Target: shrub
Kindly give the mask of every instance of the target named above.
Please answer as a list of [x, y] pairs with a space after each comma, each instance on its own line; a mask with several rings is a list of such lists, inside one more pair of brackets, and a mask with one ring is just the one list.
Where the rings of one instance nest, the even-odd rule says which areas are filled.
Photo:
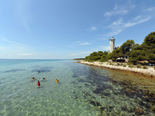
[[141, 68], [141, 65], [139, 64], [135, 67], [140, 68]]
[[123, 67], [126, 67], [128, 65], [124, 64], [123, 63]]
[[129, 67], [132, 68], [135, 66], [132, 64], [130, 64]]
[[143, 66], [143, 69], [148, 69], [148, 67], [147, 66]]

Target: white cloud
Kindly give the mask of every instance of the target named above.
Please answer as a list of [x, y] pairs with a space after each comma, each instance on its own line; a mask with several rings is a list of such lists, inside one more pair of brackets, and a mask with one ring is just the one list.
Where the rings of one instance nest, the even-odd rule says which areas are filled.
[[155, 12], [155, 7], [151, 7], [149, 8], [148, 8], [142, 11], [145, 12]]
[[142, 17], [143, 16], [139, 15], [132, 20], [138, 20], [142, 18]]
[[117, 9], [119, 10], [114, 10], [106, 12], [104, 15], [104, 16], [108, 16], [119, 15], [124, 15], [128, 13], [128, 10], [124, 9]]
[[94, 31], [98, 29], [97, 27], [92, 27], [94, 26], [90, 27], [89, 31]]
[[72, 44], [72, 45], [67, 46], [69, 47], [73, 47], [79, 45], [89, 45], [91, 43], [87, 42], [77, 41], [73, 43]]
[[116, 4], [113, 9], [104, 13], [104, 16], [108, 17], [116, 15], [126, 15], [129, 11], [135, 7], [135, 5], [131, 3], [131, 1], [130, 0], [128, 1], [124, 4], [122, 5], [118, 5]]
[[118, 30], [113, 30], [107, 34], [106, 35], [106, 36], [111, 37], [115, 35], [118, 35], [121, 31], [122, 33], [122, 29], [116, 29]]
[[113, 10], [105, 12], [104, 16], [108, 16], [108, 17], [116, 15], [124, 15], [128, 13], [128, 11], [126, 7], [122, 6], [115, 5], [113, 9]]
[[32, 56], [32, 54], [30, 53], [26, 53], [22, 54], [17, 54], [20, 56]]
[[112, 31], [105, 35], [109, 37], [110, 36], [118, 35], [118, 34], [127, 28], [134, 26], [138, 24], [139, 24], [149, 21], [151, 18], [151, 16], [146, 16], [138, 15], [138, 16], [126, 22], [123, 22], [125, 21], [121, 18], [115, 21], [107, 27], [111, 29], [111, 30]]
[[120, 28], [123, 24], [123, 19], [121, 17], [120, 19], [115, 21], [111, 24], [107, 27], [109, 28], [116, 29]]
[[125, 25], [124, 23], [124, 27], [130, 27], [138, 24], [143, 23], [151, 19], [151, 16], [147, 17], [144, 17], [139, 20], [134, 22], [135, 21], [129, 22], [128, 21]]
[[86, 43], [80, 43], [80, 45], [87, 45], [91, 43], [88, 42], [84, 42]]

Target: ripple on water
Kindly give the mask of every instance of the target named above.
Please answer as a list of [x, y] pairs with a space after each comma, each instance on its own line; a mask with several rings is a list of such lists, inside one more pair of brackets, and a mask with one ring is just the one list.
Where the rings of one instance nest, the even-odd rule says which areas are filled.
[[[50, 62], [45, 64], [43, 63], [39, 63], [23, 66], [22, 64], [20, 67], [24, 67], [25, 71], [17, 71], [13, 73], [6, 73], [5, 74], [3, 70], [3, 76], [0, 75], [1, 81], [2, 82], [1, 87], [4, 90], [0, 92], [3, 94], [0, 97], [0, 115], [25, 115], [48, 115], [55, 116], [59, 115], [76, 116], [89, 116], [87, 115], [94, 116], [109, 115], [116, 116], [120, 115], [124, 116], [139, 115], [154, 115], [155, 113], [154, 107], [155, 107], [154, 102], [155, 98], [153, 92], [152, 94], [146, 89], [145, 91], [139, 88], [136, 84], [132, 85], [130, 81], [126, 81], [114, 80], [110, 75], [114, 76], [119, 77], [119, 74], [110, 71], [106, 69], [101, 69], [84, 65], [74, 63], [56, 63], [54, 64]], [[41, 88], [36, 88], [36, 84], [37, 80], [31, 81], [33, 76], [40, 80], [44, 77], [46, 77], [46, 82], [41, 82]], [[46, 68], [48, 73], [43, 73], [39, 74], [35, 72], [43, 68], [43, 69], [46, 72]], [[54, 80], [59, 77], [61, 84], [56, 84]], [[15, 69], [19, 69], [19, 67], [11, 67], [9, 70]], [[32, 67], [37, 65], [41, 67]]]

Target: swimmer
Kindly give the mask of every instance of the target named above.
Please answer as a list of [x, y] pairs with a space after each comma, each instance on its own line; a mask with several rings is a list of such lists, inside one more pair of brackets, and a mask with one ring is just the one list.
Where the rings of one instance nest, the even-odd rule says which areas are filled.
[[42, 79], [45, 80], [45, 78]]
[[40, 72], [41, 71], [38, 71], [38, 75]]
[[37, 78], [33, 77], [31, 78], [34, 80]]
[[56, 83], [59, 83], [59, 79], [56, 79]]
[[39, 79], [37, 82], [37, 86], [35, 87], [39, 87], [40, 85]]

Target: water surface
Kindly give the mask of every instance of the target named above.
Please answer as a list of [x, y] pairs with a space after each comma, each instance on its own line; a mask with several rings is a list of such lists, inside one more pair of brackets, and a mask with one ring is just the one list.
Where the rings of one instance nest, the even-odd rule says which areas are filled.
[[[116, 72], [107, 69], [103, 69], [86, 65], [75, 63], [75, 61], [69, 60], [0, 60], [0, 86], [1, 90], [0, 103], [0, 115], [3, 116], [95, 116], [110, 115], [115, 116], [122, 115], [126, 116], [137, 115], [146, 115], [151, 116], [155, 115], [155, 102], [154, 95], [148, 92], [129, 82], [118, 80], [113, 79], [113, 77], [124, 76]], [[37, 80], [40, 80], [41, 82], [41, 87], [36, 87]], [[59, 84], [54, 81], [57, 79], [61, 80]], [[41, 81], [44, 76], [46, 79], [45, 81]], [[32, 76], [36, 78], [36, 80], [32, 80]], [[130, 74], [125, 76], [131, 76]], [[40, 73], [37, 72], [40, 71]]]

